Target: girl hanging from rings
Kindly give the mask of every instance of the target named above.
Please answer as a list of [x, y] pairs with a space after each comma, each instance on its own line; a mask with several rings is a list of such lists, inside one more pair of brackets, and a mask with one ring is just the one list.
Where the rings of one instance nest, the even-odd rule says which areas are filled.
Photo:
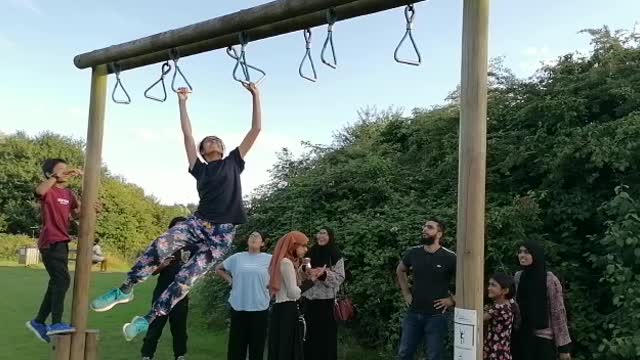
[[[146, 332], [150, 324], [156, 317], [167, 315], [175, 304], [185, 297], [196, 281], [222, 259], [229, 248], [234, 237], [236, 225], [246, 222], [246, 215], [243, 207], [240, 175], [245, 167], [244, 158], [252, 147], [261, 130], [261, 110], [259, 89], [252, 83], [245, 83], [245, 88], [251, 93], [253, 100], [253, 115], [251, 128], [240, 145], [224, 157], [225, 147], [221, 139], [215, 136], [207, 136], [196, 146], [193, 138], [191, 124], [187, 111], [188, 88], [178, 88], [180, 118], [185, 148], [189, 164], [189, 172], [196, 180], [200, 200], [196, 213], [182, 223], [172, 228], [155, 240], [137, 260], [122, 285], [93, 300], [90, 306], [94, 311], [101, 312], [108, 311], [116, 305], [131, 302], [134, 296], [133, 287], [146, 280], [163, 261], [179, 250], [188, 247], [196, 253], [183, 266], [173, 282], [158, 298], [149, 312], [142, 316], [137, 316], [123, 327], [124, 336], [129, 341], [139, 334]], [[163, 171], [159, 170], [157, 176], [162, 177]], [[205, 160], [199, 159], [198, 154]]]

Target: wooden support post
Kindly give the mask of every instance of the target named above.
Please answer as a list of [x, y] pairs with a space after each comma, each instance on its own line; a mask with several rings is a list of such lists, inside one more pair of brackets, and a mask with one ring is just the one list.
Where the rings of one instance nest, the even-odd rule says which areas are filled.
[[93, 68], [91, 84], [89, 113], [83, 183], [82, 187], [81, 210], [74, 283], [71, 324], [76, 327], [76, 331], [71, 337], [71, 360], [83, 360], [85, 355], [85, 336], [89, 306], [89, 289], [92, 263], [91, 258], [92, 244], [94, 237], [96, 218], [95, 206], [98, 196], [98, 190], [102, 167], [101, 159], [107, 87], [107, 65], [100, 65]]
[[51, 343], [52, 343], [50, 359], [53, 360], [69, 360], [70, 356], [71, 334], [64, 334], [62, 335], [55, 335], [51, 337]]
[[84, 360], [99, 360], [98, 354], [99, 334], [99, 330], [87, 330], [85, 338], [85, 351]]
[[483, 337], [482, 330], [484, 275], [485, 186], [486, 178], [486, 135], [488, 48], [489, 0], [464, 0], [463, 11], [461, 103], [459, 146], [458, 216], [457, 221], [457, 285], [456, 298], [458, 307], [477, 311], [477, 324], [475, 338], [477, 360], [482, 360]]

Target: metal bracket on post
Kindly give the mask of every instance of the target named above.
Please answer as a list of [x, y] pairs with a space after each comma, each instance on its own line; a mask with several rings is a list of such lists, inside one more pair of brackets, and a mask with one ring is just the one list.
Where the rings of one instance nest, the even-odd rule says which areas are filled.
[[[312, 82], [316, 82], [317, 78], [317, 74], [311, 53], [311, 41], [312, 37], [311, 28], [304, 29], [304, 33], [306, 48], [305, 54], [300, 64], [299, 69], [299, 75], [303, 78]], [[303, 69], [304, 63], [307, 58], [313, 74], [313, 77], [309, 77], [304, 74]]]
[[[415, 18], [415, 12], [414, 3], [406, 6], [404, 11], [406, 22], [406, 30], [404, 35], [396, 48], [394, 52], [394, 57], [397, 62], [409, 65], [418, 66], [421, 64], [421, 55], [413, 36], [413, 22]], [[403, 59], [399, 57], [399, 51], [403, 44], [408, 37], [417, 57], [416, 60], [407, 59]]]

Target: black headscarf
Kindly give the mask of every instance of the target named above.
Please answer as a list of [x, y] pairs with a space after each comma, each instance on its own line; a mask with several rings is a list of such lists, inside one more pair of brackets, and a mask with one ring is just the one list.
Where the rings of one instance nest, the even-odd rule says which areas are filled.
[[320, 229], [326, 230], [328, 234], [329, 241], [326, 245], [322, 246], [316, 243], [309, 251], [309, 257], [311, 260], [311, 266], [314, 268], [325, 266], [330, 267], [334, 266], [342, 257], [342, 255], [340, 251], [337, 247], [335, 243], [335, 238], [334, 231], [330, 228], [324, 227]]
[[538, 329], [545, 329], [549, 327], [548, 314], [547, 275], [544, 250], [540, 243], [533, 241], [525, 241], [521, 246], [525, 247], [534, 259], [531, 265], [523, 267], [523, 271], [520, 277], [516, 298], [519, 305], [522, 317], [522, 322], [521, 329], [531, 331]]

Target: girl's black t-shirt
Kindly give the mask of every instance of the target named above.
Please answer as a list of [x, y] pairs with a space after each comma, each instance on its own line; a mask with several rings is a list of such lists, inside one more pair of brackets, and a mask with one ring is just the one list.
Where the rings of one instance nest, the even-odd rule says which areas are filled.
[[199, 205], [195, 215], [199, 218], [209, 221], [215, 224], [241, 224], [246, 222], [246, 214], [243, 206], [241, 182], [240, 176], [244, 169], [245, 163], [241, 156], [238, 148], [235, 148], [225, 159], [214, 161], [209, 163], [205, 163], [198, 159], [191, 170], [189, 171], [197, 181], [197, 187], [200, 199]]

